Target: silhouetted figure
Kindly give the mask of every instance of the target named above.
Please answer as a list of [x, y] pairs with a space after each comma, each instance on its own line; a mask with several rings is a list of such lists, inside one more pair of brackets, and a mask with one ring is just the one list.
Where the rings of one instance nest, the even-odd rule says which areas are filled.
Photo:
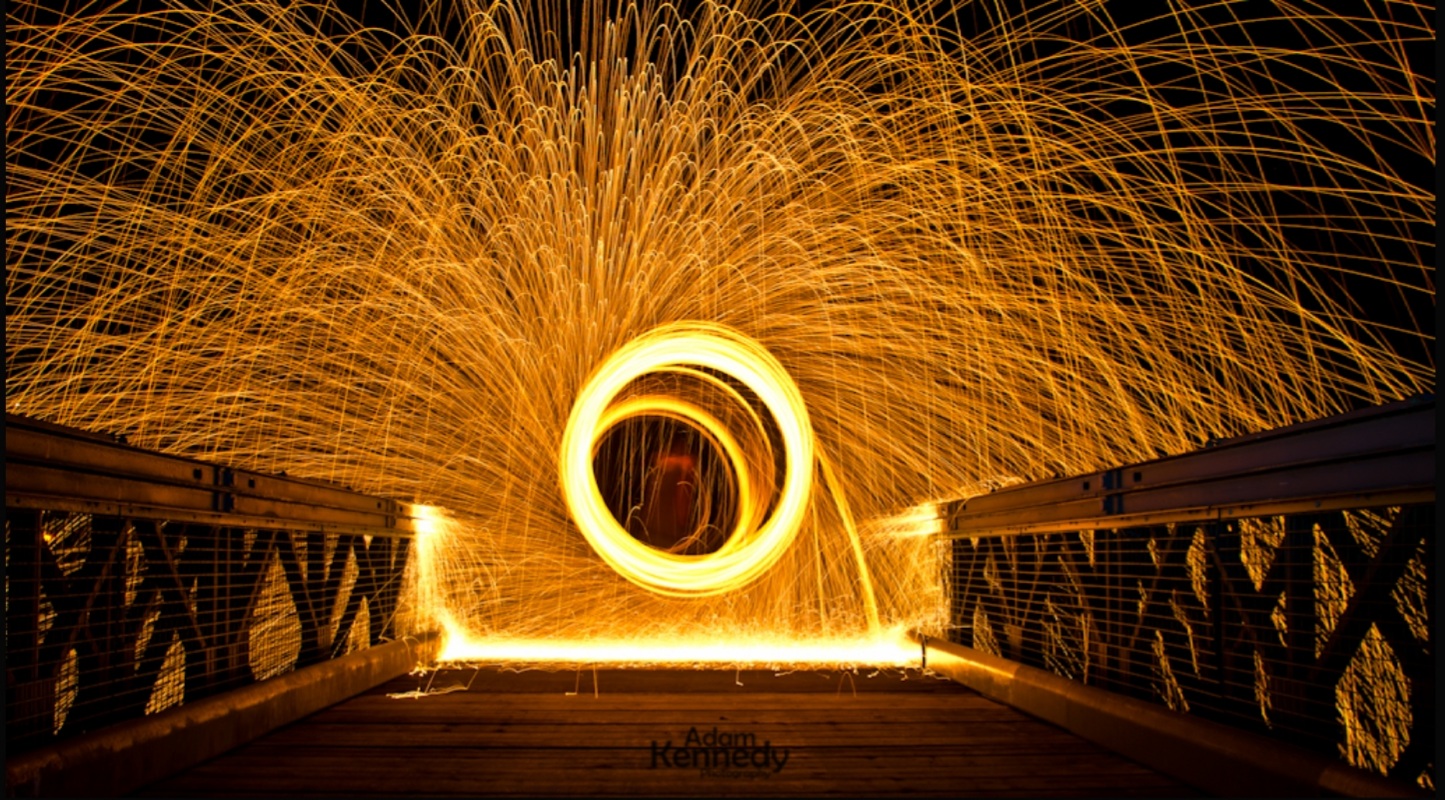
[[[694, 507], [697, 497], [698, 477], [696, 457], [692, 453], [682, 452], [675, 446], [669, 450], [658, 454], [649, 476], [643, 519], [649, 543], [661, 549], [671, 550], [694, 532]], [[694, 547], [685, 547], [683, 552], [696, 552]]]

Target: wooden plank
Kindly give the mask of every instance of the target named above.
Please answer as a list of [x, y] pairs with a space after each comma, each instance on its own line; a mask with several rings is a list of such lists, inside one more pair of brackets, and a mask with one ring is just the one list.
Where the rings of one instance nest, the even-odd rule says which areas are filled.
[[[541, 722], [549, 724], [582, 723], [607, 723], [629, 713], [636, 715], [632, 719], [650, 718], [662, 724], [683, 726], [722, 723], [754, 725], [760, 724], [822, 722], [845, 715], [851, 720], [883, 723], [901, 718], [886, 709], [850, 709], [846, 707], [804, 709], [774, 708], [678, 709], [659, 709], [652, 712], [621, 710], [579, 704], [571, 708], [523, 709], [486, 713], [484, 706], [470, 706], [485, 719], [511, 725]], [[442, 724], [460, 717], [456, 709], [433, 706], [420, 705], [407, 716], [407, 720]], [[362, 714], [334, 709], [319, 713], [315, 719], [331, 723], [380, 724], [381, 716], [370, 712]], [[920, 712], [905, 717], [912, 722], [950, 723], [962, 718], [972, 722], [973, 715], [941, 707]], [[1007, 715], [994, 718], [1011, 719]]]
[[[593, 672], [467, 670], [401, 678], [146, 789], [151, 796], [211, 796], [281, 794], [292, 796], [441, 795], [789, 795], [1192, 796], [1194, 790], [952, 683], [897, 670], [874, 675], [809, 671], [777, 675], [765, 671], [603, 670]], [[470, 688], [416, 699], [387, 698], [429, 684], [433, 689], [459, 684]], [[706, 746], [718, 734], [731, 737], [731, 748], [687, 748], [693, 734]], [[736, 752], [741, 744], [743, 763], [734, 767], [721, 752]]]
[[1033, 482], [950, 503], [945, 511], [949, 537], [1150, 525], [1203, 519], [1292, 513], [1325, 506], [1341, 508], [1432, 502], [1434, 495], [1434, 399], [1422, 397], [1230, 440], [1204, 449], [1080, 476]]
[[[652, 722], [503, 724], [489, 721], [475, 724], [439, 723], [367, 725], [310, 722], [278, 731], [256, 747], [277, 748], [309, 747], [323, 741], [328, 747], [392, 747], [402, 740], [408, 748], [592, 747], [606, 740], [629, 742], [686, 737], [685, 729]], [[1040, 735], [1034, 723], [969, 723], [963, 732], [957, 723], [920, 723], [906, 719], [908, 744], [917, 747], [965, 746], [970, 753], [1045, 755], [1096, 754], [1099, 748], [1066, 734]], [[822, 747], [851, 746], [871, 736], [896, 734], [898, 725], [828, 721], [807, 723], [779, 722], [748, 725], [748, 731], [759, 741], [787, 742], [795, 746]]]
[[161, 792], [206, 794], [210, 785], [235, 790], [245, 785], [258, 794], [329, 791], [338, 794], [380, 793], [403, 797], [412, 794], [565, 794], [598, 791], [617, 794], [632, 786], [638, 794], [686, 794], [715, 781], [737, 787], [764, 780], [774, 789], [789, 785], [817, 787], [830, 794], [846, 794], [872, 784], [872, 793], [953, 788], [971, 793], [1026, 790], [1036, 794], [1081, 794], [1083, 789], [1104, 790], [1111, 794], [1147, 788], [1169, 794], [1169, 784], [1138, 769], [1089, 770], [1090, 760], [1074, 759], [1049, 765], [1043, 758], [1010, 763], [991, 758], [971, 759], [947, 753], [921, 756], [883, 751], [860, 752], [852, 747], [836, 754], [815, 750], [794, 750], [781, 769], [741, 769], [758, 777], [727, 779], [694, 767], [651, 767], [647, 750], [600, 749], [591, 751], [520, 748], [498, 753], [447, 751], [419, 755], [411, 751], [344, 752], [279, 763], [269, 753], [257, 758], [235, 757], [224, 768], [203, 767], [161, 786]]

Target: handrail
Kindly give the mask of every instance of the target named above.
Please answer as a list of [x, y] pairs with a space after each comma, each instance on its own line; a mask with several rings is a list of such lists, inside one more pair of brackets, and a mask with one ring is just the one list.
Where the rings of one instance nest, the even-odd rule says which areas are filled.
[[1435, 494], [1435, 400], [1431, 394], [1374, 408], [1220, 442], [1198, 451], [1072, 477], [1035, 482], [949, 503], [944, 508], [946, 538], [956, 538], [1108, 528], [1432, 502]]
[[81, 430], [6, 413], [6, 506], [12, 507], [159, 519], [180, 522], [409, 538], [415, 531], [415, 513], [408, 503], [374, 497], [326, 483], [221, 466], [195, 459], [158, 453]]

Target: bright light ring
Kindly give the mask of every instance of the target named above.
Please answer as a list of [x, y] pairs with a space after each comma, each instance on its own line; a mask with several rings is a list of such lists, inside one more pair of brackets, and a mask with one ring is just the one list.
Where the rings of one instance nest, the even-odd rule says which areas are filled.
[[[813, 434], [803, 397], [788, 372], [761, 344], [725, 326], [701, 322], [668, 324], [643, 334], [615, 352], [593, 374], [577, 397], [562, 437], [559, 464], [563, 494], [572, 517], [595, 551], [626, 580], [666, 596], [695, 597], [715, 595], [739, 589], [760, 577], [782, 556], [797, 534], [807, 510], [815, 462]], [[592, 463], [593, 450], [604, 433], [622, 417], [609, 413], [617, 396], [639, 376], [684, 366], [704, 367], [730, 376], [748, 387], [771, 413], [783, 443], [785, 474], [774, 512], [756, 528], [737, 530], [717, 552], [699, 556], [668, 553], [646, 545], [628, 534], [608, 509], [598, 486]], [[735, 450], [724, 445], [740, 484], [747, 473]], [[704, 427], [702, 420], [689, 413], [688, 418]]]

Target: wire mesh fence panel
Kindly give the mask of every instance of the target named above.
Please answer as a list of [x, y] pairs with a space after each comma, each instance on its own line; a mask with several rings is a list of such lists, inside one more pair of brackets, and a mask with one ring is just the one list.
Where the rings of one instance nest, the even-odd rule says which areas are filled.
[[1262, 733], [1398, 779], [1434, 788], [1435, 669], [1431, 625], [1436, 528], [1434, 503], [1065, 532], [956, 538], [954, 542], [952, 640], [1112, 692], [1153, 700], [1172, 709]]
[[410, 540], [402, 537], [177, 522], [147, 518], [6, 507], [7, 747], [24, 750], [275, 676], [392, 638], [394, 617]]

